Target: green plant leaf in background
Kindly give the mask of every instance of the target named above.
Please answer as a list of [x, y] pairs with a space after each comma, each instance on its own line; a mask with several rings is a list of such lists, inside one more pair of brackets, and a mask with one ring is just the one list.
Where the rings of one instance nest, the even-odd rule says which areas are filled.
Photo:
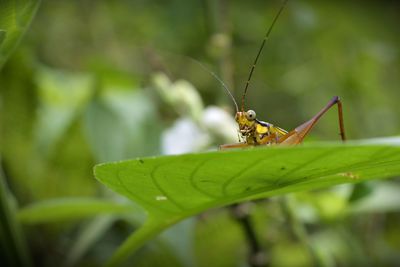
[[67, 220], [80, 219], [100, 214], [122, 214], [130, 212], [139, 212], [139, 209], [135, 205], [128, 203], [120, 203], [108, 200], [101, 200], [93, 198], [78, 198], [70, 198], [47, 200], [32, 204], [19, 210], [18, 214], [18, 218], [22, 223], [27, 224], [47, 223]]
[[188, 217], [209, 209], [247, 200], [262, 198], [292, 192], [309, 190], [347, 183], [355, 183], [367, 180], [393, 177], [400, 174], [400, 147], [395, 145], [369, 144], [350, 144], [345, 145], [341, 144], [321, 144], [293, 147], [267, 147], [236, 151], [229, 151], [138, 159], [97, 165], [94, 170], [96, 178], [110, 188], [143, 206], [148, 213], [147, 221], [141, 228], [130, 236], [109, 261], [109, 266], [116, 266], [126, 259], [134, 250], [169, 226]]
[[43, 67], [36, 73], [36, 82], [38, 89], [39, 99], [38, 118], [36, 125], [36, 143], [38, 151], [42, 154], [47, 155], [54, 147], [57, 142], [67, 130], [70, 125], [77, 116], [84, 108], [91, 99], [94, 89], [94, 79], [90, 74], [69, 72]]
[[[31, 266], [31, 261], [24, 236], [19, 224], [15, 218], [16, 208], [16, 203], [9, 192], [4, 178], [2, 173], [0, 173], [0, 212], [1, 216], [0, 229], [0, 247], [2, 247], [2, 251], [0, 258], [7, 262], [2, 262], [9, 266]], [[20, 1], [4, 0], [0, 2], [0, 70], [15, 48], [27, 29], [39, 6], [41, 0], [30, 0]], [[5, 254], [5, 258], [3, 258], [3, 249]]]
[[1, 68], [9, 56], [17, 45], [19, 41], [27, 29], [39, 6], [41, 0], [26, 0], [22, 1], [10, 0], [2, 0], [0, 3], [0, 68]]
[[16, 217], [17, 205], [15, 200], [9, 190], [5, 180], [2, 168], [0, 166], [0, 261], [7, 266], [32, 266], [31, 260], [28, 249], [24, 233]]
[[[85, 118], [86, 133], [90, 144], [96, 156], [99, 161], [104, 161], [128, 158], [140, 155], [150, 155], [159, 153], [159, 143], [161, 131], [160, 120], [156, 112], [156, 108], [150, 97], [146, 93], [139, 90], [116, 90], [112, 91], [107, 89], [94, 101], [88, 106]], [[113, 135], [113, 139], [108, 137]], [[148, 145], [143, 146], [144, 142]]]

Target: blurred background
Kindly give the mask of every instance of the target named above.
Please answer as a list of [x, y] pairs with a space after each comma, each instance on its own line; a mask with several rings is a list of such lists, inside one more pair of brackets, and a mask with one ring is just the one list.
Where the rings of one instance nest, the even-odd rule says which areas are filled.
[[[268, 27], [281, 5], [281, 1], [176, 0], [168, 1], [57, 1], [43, 0], [30, 26], [21, 42], [0, 72], [0, 139], [1, 167], [8, 186], [21, 212], [32, 203], [60, 199], [65, 204], [104, 199], [120, 204], [127, 202], [101, 186], [93, 177], [92, 168], [97, 163], [138, 157], [193, 152], [215, 149], [221, 144], [237, 141], [233, 103], [211, 71], [222, 78], [239, 102], [251, 66]], [[400, 5], [398, 1], [309, 1], [293, 0], [288, 3], [272, 32], [253, 75], [246, 101], [246, 108], [255, 109], [259, 118], [289, 130], [301, 124], [317, 112], [336, 94], [343, 100], [345, 125], [349, 140], [400, 135]], [[250, 213], [257, 233], [270, 261], [270, 266], [307, 266], [316, 262], [309, 244], [324, 266], [397, 266], [400, 261], [400, 220], [399, 179], [367, 183], [357, 187], [349, 186], [292, 195], [282, 204], [280, 197], [252, 204]], [[23, 226], [33, 266], [98, 266], [108, 258], [116, 247], [138, 226], [138, 218], [122, 212], [77, 218], [73, 214], [54, 221], [29, 220], [16, 214]], [[188, 220], [174, 227], [133, 255], [129, 263], [138, 266], [250, 266], [247, 257], [248, 246], [240, 227], [227, 209], [218, 209]], [[306, 140], [339, 140], [337, 114], [336, 109], [325, 115]], [[296, 233], [288, 220], [293, 215], [307, 234], [307, 244]]]

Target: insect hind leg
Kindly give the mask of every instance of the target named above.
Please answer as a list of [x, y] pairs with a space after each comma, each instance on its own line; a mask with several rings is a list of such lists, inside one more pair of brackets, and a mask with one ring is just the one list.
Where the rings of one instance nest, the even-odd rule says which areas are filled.
[[343, 112], [342, 103], [339, 97], [340, 96], [334, 96], [328, 103], [313, 119], [315, 118], [315, 124], [322, 115], [334, 105], [337, 104], [338, 110], [338, 118], [340, 134], [342, 141], [345, 141], [346, 139], [344, 124], [343, 116]]
[[312, 128], [325, 113], [333, 106], [337, 103], [338, 109], [338, 116], [339, 122], [340, 134], [342, 141], [346, 140], [344, 125], [343, 118], [343, 112], [341, 100], [338, 96], [334, 96], [328, 103], [325, 107], [316, 114], [313, 118], [297, 127], [278, 140], [280, 144], [287, 144], [292, 145], [301, 143], [304, 138]]
[[345, 141], [346, 139], [344, 124], [343, 115], [342, 107], [342, 103], [339, 97], [337, 95], [336, 98], [336, 103], [338, 107], [338, 116], [339, 122], [340, 134], [342, 141]]

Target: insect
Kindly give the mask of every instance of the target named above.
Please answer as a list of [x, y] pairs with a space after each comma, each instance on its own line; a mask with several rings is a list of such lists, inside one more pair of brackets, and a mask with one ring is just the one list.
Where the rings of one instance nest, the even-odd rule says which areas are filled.
[[305, 137], [322, 116], [333, 106], [336, 104], [338, 108], [338, 116], [341, 140], [346, 141], [343, 118], [342, 104], [338, 96], [333, 97], [315, 116], [289, 132], [270, 123], [259, 120], [256, 116], [256, 112], [252, 110], [244, 111], [246, 95], [251, 78], [258, 60], [266, 42], [278, 18], [282, 12], [288, 0], [285, 0], [272, 22], [264, 38], [250, 71], [241, 100], [241, 107], [240, 111], [234, 97], [227, 87], [222, 83], [223, 86], [234, 102], [236, 109], [235, 119], [239, 127], [239, 134], [244, 142], [221, 145], [219, 149], [237, 148], [262, 145], [271, 145], [280, 144], [293, 145], [301, 143]]

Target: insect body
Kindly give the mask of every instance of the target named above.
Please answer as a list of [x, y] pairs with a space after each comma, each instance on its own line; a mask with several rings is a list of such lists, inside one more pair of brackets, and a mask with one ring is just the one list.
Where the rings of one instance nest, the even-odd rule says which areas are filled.
[[338, 111], [340, 134], [342, 140], [345, 141], [345, 134], [343, 120], [342, 104], [338, 96], [334, 96], [322, 110], [309, 120], [289, 132], [281, 128], [266, 122], [261, 121], [256, 118], [256, 113], [252, 110], [248, 110], [247, 112], [237, 111], [235, 118], [239, 127], [239, 132], [245, 141], [246, 142], [241, 143], [222, 145], [221, 149], [250, 146], [263, 145], [282, 144], [293, 145], [301, 143], [307, 134], [323, 115], [335, 104], [338, 106]]
[[246, 111], [248, 112], [237, 112], [235, 118], [239, 126], [239, 132], [249, 145], [266, 145], [278, 143], [280, 138], [287, 134], [287, 131], [275, 126], [271, 124], [257, 119], [255, 111], [251, 110]]
[[286, 0], [281, 7], [268, 30], [263, 41], [250, 71], [249, 77], [248, 77], [242, 98], [241, 108], [240, 112], [234, 97], [222, 81], [222, 84], [234, 102], [236, 109], [235, 119], [239, 127], [239, 133], [244, 141], [241, 143], [221, 145], [220, 148], [223, 149], [262, 145], [285, 144], [292, 145], [301, 143], [307, 134], [322, 116], [335, 104], [338, 106], [338, 111], [340, 134], [342, 140], [345, 141], [345, 135], [343, 119], [342, 105], [340, 99], [336, 96], [331, 99], [324, 108], [317, 113], [314, 117], [289, 132], [281, 128], [257, 119], [255, 111], [252, 110], [244, 111], [245, 98], [249, 83], [261, 52], [267, 40], [274, 25], [288, 0]]

